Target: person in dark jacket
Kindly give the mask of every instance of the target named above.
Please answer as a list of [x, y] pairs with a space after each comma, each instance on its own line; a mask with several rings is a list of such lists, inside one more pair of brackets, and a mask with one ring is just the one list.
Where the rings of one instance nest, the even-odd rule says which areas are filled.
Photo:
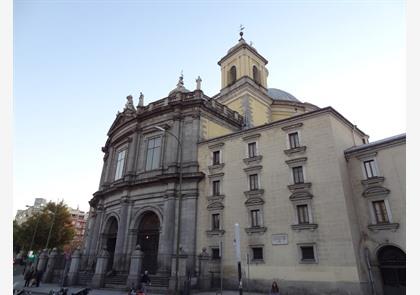
[[31, 279], [34, 274], [34, 268], [31, 263], [29, 263], [24, 272], [25, 287], [28, 287]]
[[41, 270], [36, 270], [35, 275], [36, 283], [36, 287], [39, 287], [41, 279], [42, 279], [43, 271]]
[[151, 281], [149, 275], [148, 277], [148, 272], [146, 269], [141, 279], [141, 288], [144, 294], [145, 293], [146, 295], [147, 289], [146, 291], [146, 286], [151, 284]]

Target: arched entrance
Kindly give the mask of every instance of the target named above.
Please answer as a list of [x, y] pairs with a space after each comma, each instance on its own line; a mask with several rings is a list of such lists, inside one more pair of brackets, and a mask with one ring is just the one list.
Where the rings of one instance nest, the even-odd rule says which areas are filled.
[[137, 244], [140, 244], [142, 251], [144, 255], [143, 257], [142, 270], [140, 271], [148, 270], [150, 274], [155, 274], [158, 268], [157, 258], [158, 254], [159, 238], [160, 222], [158, 216], [154, 212], [148, 211], [142, 215], [139, 226]]
[[406, 256], [404, 252], [400, 249], [396, 247], [392, 246], [384, 246], [379, 250], [377, 255], [379, 266], [381, 273], [383, 284], [384, 295], [401, 295], [406, 294]]
[[116, 218], [117, 217], [111, 216], [107, 221], [105, 229], [103, 236], [103, 242], [106, 247], [108, 252], [110, 256], [107, 267], [107, 271], [112, 269], [114, 258], [116, 242], [118, 229], [118, 222]]

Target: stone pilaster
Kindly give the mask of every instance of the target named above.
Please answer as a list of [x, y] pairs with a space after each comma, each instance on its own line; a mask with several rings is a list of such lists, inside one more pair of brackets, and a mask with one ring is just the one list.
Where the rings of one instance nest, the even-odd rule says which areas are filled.
[[135, 288], [139, 287], [139, 281], [142, 263], [143, 258], [143, 254], [140, 248], [140, 245], [137, 245], [131, 256], [130, 266], [129, 273], [127, 280], [127, 287], [129, 288], [133, 287]]
[[52, 282], [53, 276], [53, 272], [56, 260], [58, 253], [56, 248], [53, 248], [49, 255], [46, 270], [43, 276], [43, 280], [42, 280], [44, 283], [48, 283]]
[[117, 271], [124, 271], [125, 262], [124, 243], [126, 239], [128, 231], [127, 232], [128, 223], [127, 225], [128, 218], [129, 196], [123, 196], [120, 201], [121, 206], [120, 207], [120, 221], [118, 225], [118, 229], [116, 241], [115, 252], [113, 264], [113, 269]]
[[[187, 275], [187, 260], [188, 256], [182, 251], [181, 250], [179, 255], [178, 262], [178, 290], [182, 290], [183, 285]], [[176, 274], [176, 259], [177, 261], [176, 255], [172, 255], [172, 261], [171, 276], [169, 282], [169, 289], [171, 290], [175, 290]]]
[[104, 286], [104, 281], [107, 267], [110, 256], [108, 251], [104, 248], [104, 250], [103, 248], [98, 256], [94, 275], [92, 278], [92, 282], [91, 283], [92, 287], [96, 288], [100, 288]]
[[77, 282], [78, 278], [78, 274], [80, 266], [81, 258], [80, 250], [78, 249], [77, 249], [73, 252], [72, 256], [70, 268], [68, 275], [68, 282], [71, 287], [71, 285], [75, 285], [79, 282]]
[[159, 272], [169, 274], [171, 270], [171, 255], [173, 254], [175, 226], [175, 198], [173, 193], [169, 193], [171, 194], [167, 194], [165, 201], [164, 208], [162, 231], [159, 238], [159, 251], [160, 255], [158, 257]]
[[209, 290], [210, 288], [211, 281], [211, 277], [209, 273], [209, 266], [210, 256], [207, 252], [205, 248], [203, 248], [202, 253], [201, 252], [198, 259], [199, 261], [199, 280], [198, 284], [200, 289], [203, 290]]
[[96, 211], [96, 215], [92, 233], [91, 232], [90, 238], [91, 242], [90, 243], [89, 251], [88, 264], [89, 268], [92, 267], [95, 260], [95, 257], [97, 253], [97, 250], [99, 246], [99, 233], [104, 211], [103, 205], [99, 204], [98, 205]]
[[44, 249], [39, 256], [38, 260], [37, 269], [38, 270], [44, 272], [47, 264], [48, 258], [48, 250], [46, 249]]

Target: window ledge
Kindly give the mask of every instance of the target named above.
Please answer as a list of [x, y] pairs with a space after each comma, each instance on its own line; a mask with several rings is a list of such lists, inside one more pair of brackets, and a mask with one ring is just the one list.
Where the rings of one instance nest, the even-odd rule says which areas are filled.
[[266, 232], [267, 228], [268, 227], [248, 227], [250, 228], [245, 228], [246, 233], [248, 234], [252, 234], [257, 233], [262, 234]]
[[260, 163], [263, 157], [264, 156], [261, 155], [253, 157], [243, 159], [243, 162], [248, 165], [252, 164], [256, 164]]
[[315, 224], [310, 223], [306, 224], [297, 224], [291, 225], [291, 228], [294, 230], [299, 230], [297, 231], [304, 230], [309, 230], [314, 231], [317, 227], [318, 229], [318, 224]]
[[307, 260], [300, 260], [300, 262], [298, 263], [303, 264], [317, 264], [318, 262], [314, 259], [309, 260], [309, 259]]
[[361, 180], [361, 183], [364, 185], [368, 185], [379, 184], [383, 183], [385, 179], [384, 177], [381, 177], [377, 176], [379, 177], [374, 177], [363, 180]]
[[306, 151], [307, 147], [305, 146], [301, 146], [299, 147], [298, 147], [290, 149], [284, 150], [284, 153], [289, 156], [296, 153], [302, 153]]
[[372, 224], [368, 225], [369, 230], [373, 231], [386, 230], [396, 231], [399, 227], [399, 223], [384, 223], [382, 224]]
[[206, 232], [207, 236], [219, 236], [224, 235], [225, 231], [226, 230], [207, 230]]
[[255, 190], [245, 191], [244, 194], [248, 197], [255, 196], [259, 196], [261, 197], [264, 193], [264, 189], [257, 189], [259, 190]]
[[310, 188], [312, 184], [309, 182], [305, 183], [304, 183], [288, 185], [289, 190], [293, 191], [302, 189], [306, 189]]
[[265, 261], [262, 259], [252, 259], [250, 262], [250, 264], [265, 264]]
[[226, 196], [222, 194], [220, 195], [215, 195], [207, 196], [208, 201], [223, 200], [225, 197]]

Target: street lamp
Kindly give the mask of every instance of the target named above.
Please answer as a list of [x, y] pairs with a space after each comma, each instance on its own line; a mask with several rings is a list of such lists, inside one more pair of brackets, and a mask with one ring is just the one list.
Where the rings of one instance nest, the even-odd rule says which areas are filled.
[[54, 224], [58, 208], [58, 202], [56, 205], [55, 212], [53, 212], [49, 210], [46, 210], [50, 213], [53, 213], [54, 214], [52, 222], [50, 228], [46, 244], [45, 249], [48, 249], [48, 247], [51, 236], [52, 229]]
[[177, 232], [176, 255], [175, 278], [175, 293], [176, 295], [178, 291], [178, 287], [179, 259], [180, 238], [181, 218], [181, 212], [182, 208], [181, 204], [182, 198], [182, 190], [183, 168], [182, 157], [183, 153], [182, 146], [182, 138], [181, 140], [171, 132], [159, 126], [154, 126], [155, 129], [162, 131], [169, 134], [174, 137], [177, 141], [178, 145], [179, 157], [178, 155], [179, 163], [179, 178], [178, 201], [178, 219], [177, 217], [178, 223]]

